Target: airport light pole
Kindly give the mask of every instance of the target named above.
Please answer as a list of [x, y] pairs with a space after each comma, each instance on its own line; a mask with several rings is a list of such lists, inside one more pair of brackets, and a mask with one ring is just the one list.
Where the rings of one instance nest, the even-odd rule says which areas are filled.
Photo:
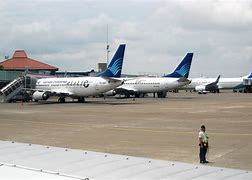
[[106, 47], [107, 61], [107, 66], [108, 68], [109, 60], [109, 54], [110, 50], [109, 50], [108, 37], [108, 24], [107, 26], [107, 39], [106, 43], [107, 43]]

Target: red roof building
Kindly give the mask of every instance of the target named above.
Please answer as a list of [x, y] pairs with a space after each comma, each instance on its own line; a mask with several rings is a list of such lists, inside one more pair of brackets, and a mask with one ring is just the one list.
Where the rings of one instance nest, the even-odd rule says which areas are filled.
[[58, 71], [58, 68], [44, 63], [38, 61], [33, 59], [29, 58], [24, 50], [16, 50], [12, 58], [5, 60], [2, 62], [0, 62], [0, 69], [5, 70], [23, 71], [26, 69], [28, 69], [30, 71], [49, 71], [53, 72]]

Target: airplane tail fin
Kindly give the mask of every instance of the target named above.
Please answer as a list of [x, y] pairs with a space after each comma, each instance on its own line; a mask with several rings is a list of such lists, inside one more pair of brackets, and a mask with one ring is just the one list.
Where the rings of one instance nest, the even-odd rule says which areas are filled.
[[214, 83], [217, 84], [218, 84], [219, 80], [221, 75], [219, 75]]
[[252, 74], [251, 72], [248, 76], [248, 78], [252, 78]]
[[126, 45], [124, 44], [120, 44], [111, 61], [108, 66], [106, 70], [98, 74], [97, 75], [97, 76], [106, 77], [121, 77], [121, 72], [123, 63], [125, 48]]
[[221, 75], [219, 75], [215, 81], [206, 85], [205, 86], [205, 90], [210, 91], [212, 90], [217, 91], [219, 88], [217, 84], [218, 84], [219, 80]]
[[174, 71], [170, 74], [165, 75], [164, 77], [170, 77], [177, 78], [184, 77], [188, 78], [190, 70], [192, 60], [193, 56], [193, 53], [187, 53], [187, 54], [183, 59], [181, 62]]

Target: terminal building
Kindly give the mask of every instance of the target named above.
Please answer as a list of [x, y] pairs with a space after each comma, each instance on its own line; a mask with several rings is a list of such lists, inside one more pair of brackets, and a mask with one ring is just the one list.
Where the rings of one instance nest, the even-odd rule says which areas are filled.
[[30, 58], [29, 58], [24, 50], [16, 50], [14, 53], [12, 58], [5, 60], [2, 62], [0, 62], [0, 66], [1, 70], [10, 71], [24, 71], [27, 69], [31, 72], [37, 74], [55, 74], [56, 71], [58, 71], [58, 68], [41, 62], [37, 60]]
[[41, 62], [37, 60], [28, 57], [25, 51], [23, 50], [16, 50], [14, 53], [12, 58], [4, 60], [5, 61], [0, 62], [0, 88], [4, 87], [7, 84], [17, 78], [27, 73], [42, 75], [55, 75], [56, 71], [58, 71], [58, 68]]
[[1, 62], [0, 63], [0, 102], [4, 102], [8, 101], [14, 96], [21, 92], [23, 88], [34, 88], [35, 86], [36, 81], [36, 77], [54, 76], [58, 68], [28, 57], [25, 51], [23, 50], [16, 50], [14, 53], [12, 58], [6, 59]]

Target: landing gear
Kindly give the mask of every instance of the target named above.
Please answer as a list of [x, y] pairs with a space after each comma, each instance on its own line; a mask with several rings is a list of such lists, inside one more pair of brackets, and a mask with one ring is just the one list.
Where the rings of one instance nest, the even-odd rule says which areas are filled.
[[140, 98], [140, 95], [142, 94], [138, 93], [135, 93], [135, 98]]
[[85, 98], [83, 97], [78, 97], [78, 102], [80, 103], [84, 103], [85, 102]]
[[218, 89], [214, 89], [209, 91], [212, 93], [220, 93], [220, 90]]
[[58, 102], [61, 103], [65, 103], [65, 97], [59, 97]]
[[146, 93], [135, 93], [135, 98], [144, 98], [145, 94]]
[[130, 94], [125, 94], [125, 98], [130, 98]]
[[157, 92], [157, 97], [160, 98], [166, 98], [167, 94], [167, 92], [165, 91], [161, 91], [163, 92]]

